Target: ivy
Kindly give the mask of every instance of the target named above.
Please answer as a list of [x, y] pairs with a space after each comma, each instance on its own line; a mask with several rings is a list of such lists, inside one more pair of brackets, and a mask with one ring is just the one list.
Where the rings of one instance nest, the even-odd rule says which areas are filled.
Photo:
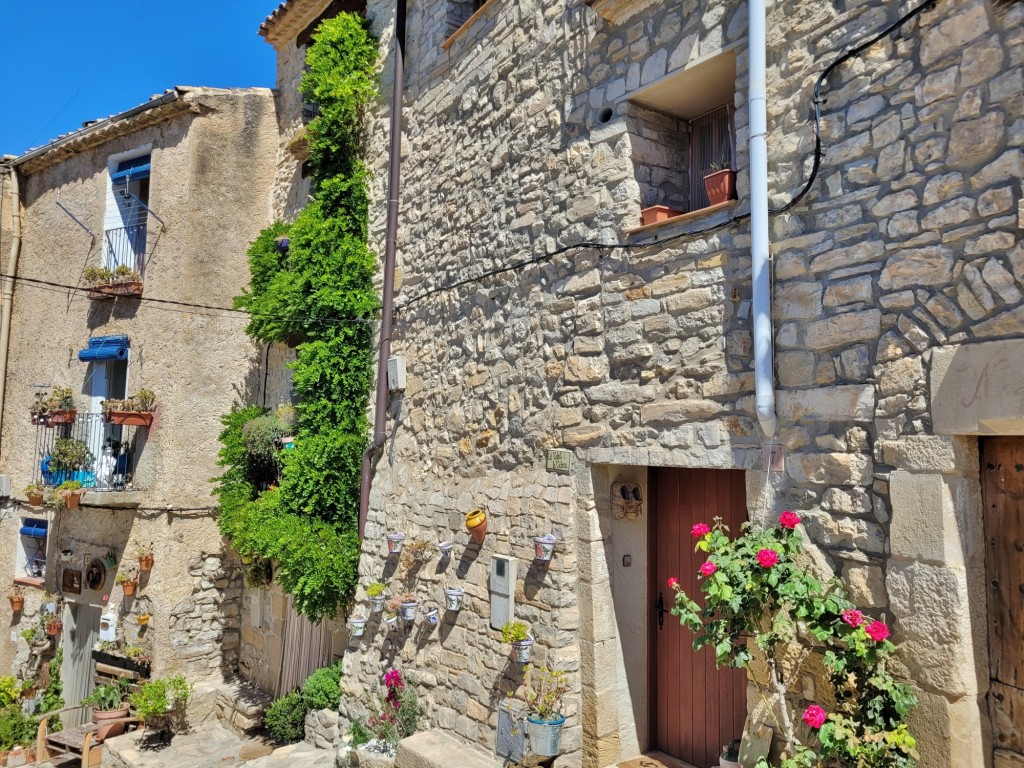
[[319, 103], [319, 115], [308, 126], [312, 190], [311, 200], [290, 226], [277, 222], [263, 231], [247, 251], [252, 280], [234, 305], [251, 313], [246, 332], [259, 343], [281, 342], [296, 346], [296, 361], [291, 365], [298, 410], [295, 449], [280, 452], [280, 487], [260, 490], [258, 464], [244, 447], [243, 425], [268, 413], [263, 409], [245, 407], [223, 417], [220, 464], [224, 469], [215, 491], [221, 503], [220, 531], [241, 554], [277, 562], [276, 579], [292, 597], [297, 610], [314, 620], [332, 616], [350, 600], [356, 586], [359, 551], [358, 504], [361, 458], [367, 444], [367, 408], [374, 375], [371, 319], [380, 308], [373, 281], [376, 258], [367, 246], [369, 193], [362, 151], [365, 140], [364, 111], [377, 94], [377, 44], [359, 15], [345, 13], [322, 23], [307, 54], [307, 70], [300, 89], [306, 99]]

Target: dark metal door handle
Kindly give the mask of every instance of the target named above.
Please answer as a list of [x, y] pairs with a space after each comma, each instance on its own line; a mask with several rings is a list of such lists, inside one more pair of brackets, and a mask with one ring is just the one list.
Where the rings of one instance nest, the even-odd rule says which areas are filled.
[[656, 609], [658, 616], [658, 625], [659, 631], [663, 630], [664, 622], [664, 615], [666, 611], [664, 604], [663, 593], [659, 591], [658, 603], [657, 601]]

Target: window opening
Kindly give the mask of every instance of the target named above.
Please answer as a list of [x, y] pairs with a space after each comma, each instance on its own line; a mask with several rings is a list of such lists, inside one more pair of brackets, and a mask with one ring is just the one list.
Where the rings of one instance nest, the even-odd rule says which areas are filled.
[[44, 578], [46, 571], [46, 552], [48, 529], [48, 521], [34, 518], [23, 518], [20, 530], [20, 545], [17, 556], [16, 572], [20, 572], [31, 578]]
[[113, 206], [108, 206], [105, 235], [104, 267], [113, 271], [122, 266], [142, 274], [147, 240], [148, 204], [149, 200], [151, 156], [148, 154], [120, 161], [111, 173], [111, 187], [113, 195]]
[[725, 104], [693, 119], [689, 122], [690, 130], [690, 155], [689, 170], [690, 210], [696, 210], [710, 206], [703, 177], [712, 172], [712, 165], [719, 166], [717, 170], [736, 169], [732, 104]]

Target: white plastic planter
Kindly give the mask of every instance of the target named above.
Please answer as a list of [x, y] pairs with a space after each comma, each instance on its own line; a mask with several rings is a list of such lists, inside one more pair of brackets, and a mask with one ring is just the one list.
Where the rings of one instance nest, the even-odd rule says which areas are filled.
[[394, 532], [386, 535], [389, 554], [396, 554], [401, 552], [405, 537], [404, 532]]
[[403, 621], [414, 621], [415, 619], [418, 607], [418, 602], [403, 602], [400, 607], [399, 615]]
[[540, 756], [557, 756], [560, 752], [560, 739], [565, 719], [562, 715], [550, 720], [542, 720], [532, 717], [527, 717], [527, 731], [529, 738], [529, 747], [532, 754]]
[[557, 540], [554, 535], [549, 533], [543, 536], [533, 538], [535, 549], [535, 561], [540, 562], [550, 562], [553, 556], [555, 547]]
[[445, 588], [445, 607], [447, 611], [457, 612], [461, 610], [464, 600], [464, 589], [458, 587], [454, 588]]
[[534, 642], [532, 637], [528, 637], [524, 640], [512, 643], [512, 655], [513, 659], [516, 663], [525, 664], [529, 663], [531, 658], [532, 648]]
[[373, 613], [379, 613], [383, 611], [386, 600], [386, 598], [383, 594], [379, 596], [367, 598]]
[[388, 629], [390, 629], [396, 626], [398, 619], [398, 615], [385, 617], [383, 621], [384, 626]]
[[362, 637], [365, 633], [366, 619], [354, 619], [350, 618], [348, 622], [350, 633], [352, 637]]

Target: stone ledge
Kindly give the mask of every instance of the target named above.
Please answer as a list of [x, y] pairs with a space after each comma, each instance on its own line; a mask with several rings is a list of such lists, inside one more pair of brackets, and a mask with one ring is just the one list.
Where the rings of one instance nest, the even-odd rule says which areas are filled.
[[433, 730], [418, 733], [399, 742], [395, 760], [395, 768], [448, 768], [453, 765], [462, 768], [496, 768], [501, 765], [500, 761], [465, 744], [443, 731]]

